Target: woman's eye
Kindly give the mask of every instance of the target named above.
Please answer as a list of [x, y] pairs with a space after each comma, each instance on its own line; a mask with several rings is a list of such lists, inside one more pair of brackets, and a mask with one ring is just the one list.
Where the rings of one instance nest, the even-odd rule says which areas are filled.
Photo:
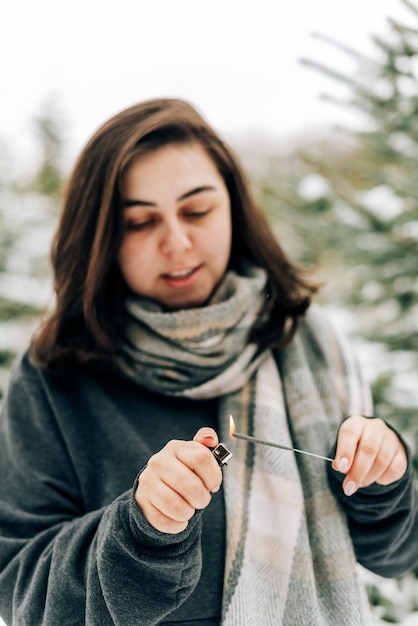
[[127, 230], [135, 231], [139, 231], [144, 230], [152, 224], [152, 220], [144, 220], [146, 221], [138, 222], [128, 222], [127, 225]]
[[210, 212], [210, 209], [205, 209], [207, 210], [193, 211], [188, 211], [186, 214], [186, 216], [194, 218], [197, 218], [202, 217], [206, 215]]

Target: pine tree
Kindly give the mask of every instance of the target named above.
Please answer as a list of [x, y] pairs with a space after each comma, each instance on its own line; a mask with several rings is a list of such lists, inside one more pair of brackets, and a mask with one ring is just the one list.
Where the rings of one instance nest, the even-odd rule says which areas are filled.
[[[313, 136], [301, 147], [290, 154], [271, 158], [267, 169], [256, 183], [262, 202], [267, 208], [279, 235], [290, 253], [303, 263], [316, 268], [327, 284], [322, 296], [325, 302], [351, 311], [351, 334], [361, 342], [363, 356], [375, 355], [369, 361], [373, 368], [372, 379], [376, 414], [390, 421], [405, 434], [415, 453], [414, 464], [418, 471], [418, 400], [417, 391], [418, 369], [418, 179], [416, 174], [418, 159], [418, 7], [408, 0], [400, 0], [412, 16], [406, 25], [390, 18], [388, 36], [373, 38], [376, 58], [370, 58], [338, 42], [322, 37], [329, 44], [355, 61], [357, 69], [353, 76], [347, 76], [330, 67], [305, 59], [304, 64], [342, 84], [348, 94], [343, 100], [327, 96], [329, 102], [358, 110], [363, 115], [362, 130], [334, 129], [321, 137]], [[381, 591], [379, 579], [371, 576], [367, 585], [370, 602], [387, 621], [399, 623], [411, 609], [417, 611], [417, 584], [411, 575], [394, 582], [392, 595]]]
[[40, 113], [34, 117], [33, 124], [35, 133], [40, 147], [41, 155], [41, 162], [32, 181], [31, 186], [34, 191], [44, 197], [49, 197], [54, 199], [60, 197], [63, 180], [62, 160], [64, 145], [64, 125], [61, 112], [55, 98], [49, 98], [43, 105]]
[[[409, 429], [417, 436], [416, 414], [418, 406], [415, 381], [418, 371], [418, 182], [416, 174], [418, 158], [418, 8], [407, 0], [401, 0], [415, 18], [415, 28], [390, 19], [390, 33], [388, 37], [374, 37], [378, 60], [367, 60], [346, 48], [346, 52], [360, 61], [358, 77], [346, 82], [353, 95], [348, 104], [361, 110], [369, 120], [369, 129], [354, 133], [352, 153], [348, 164], [344, 161], [335, 165], [317, 159], [312, 161], [317, 172], [327, 179], [335, 208], [340, 214], [340, 221], [344, 226], [344, 235], [350, 243], [341, 247], [341, 254], [348, 268], [346, 275], [350, 288], [345, 300], [355, 308], [359, 321], [358, 330], [369, 340], [384, 345], [389, 353], [374, 388], [380, 415], [396, 422], [403, 429]], [[350, 268], [353, 251], [355, 260]]]
[[418, 178], [416, 174], [418, 159], [418, 8], [407, 0], [400, 0], [411, 13], [416, 27], [389, 19], [390, 31], [386, 37], [373, 37], [377, 58], [370, 58], [336, 41], [327, 40], [329, 44], [354, 60], [358, 67], [354, 76], [346, 76], [315, 61], [304, 59], [304, 64], [343, 84], [349, 95], [343, 101], [327, 96], [328, 101], [360, 110], [366, 123], [362, 130], [336, 129], [321, 139], [315, 138], [293, 157], [293, 166], [280, 169], [284, 162], [272, 160], [269, 172], [259, 184], [260, 191], [280, 231], [287, 233], [285, 239], [304, 264], [319, 265], [330, 287], [325, 293], [328, 300], [350, 309], [354, 315], [356, 335], [368, 340], [368, 351], [377, 353], [373, 386], [377, 414], [396, 424], [418, 448], [418, 426], [416, 418], [418, 403], [416, 384], [418, 372]]
[[0, 360], [0, 397], [4, 387], [10, 367], [19, 349], [23, 348], [34, 324], [35, 319], [48, 304], [47, 299], [50, 289], [50, 275], [48, 256], [63, 177], [61, 161], [63, 151], [62, 126], [61, 118], [53, 102], [49, 100], [33, 121], [34, 134], [40, 156], [38, 166], [33, 167], [33, 173], [16, 175], [17, 167], [10, 167], [11, 159], [10, 150], [3, 146], [2, 155], [9, 154], [0, 164], [0, 337], [1, 341]]

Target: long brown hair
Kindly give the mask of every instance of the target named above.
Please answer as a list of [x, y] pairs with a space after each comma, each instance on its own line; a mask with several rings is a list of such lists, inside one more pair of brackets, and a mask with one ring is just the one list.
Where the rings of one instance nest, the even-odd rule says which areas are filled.
[[[140, 154], [171, 143], [199, 142], [213, 160], [224, 180], [230, 195], [233, 231], [230, 267], [238, 268], [241, 260], [248, 259], [267, 271], [269, 289], [264, 307], [268, 318], [255, 332], [253, 339], [262, 345], [279, 344], [293, 335], [298, 317], [309, 307], [311, 296], [318, 289], [307, 278], [303, 270], [290, 261], [281, 248], [272, 232], [264, 214], [253, 199], [247, 179], [236, 156], [190, 103], [176, 99], [155, 99], [132, 106], [115, 115], [99, 128], [82, 151], [68, 180], [61, 216], [52, 246], [51, 258], [54, 273], [55, 307], [40, 327], [32, 342], [31, 354], [39, 365], [46, 366], [68, 359], [83, 362], [93, 360], [108, 361], [120, 353], [123, 337], [124, 319], [124, 303], [128, 289], [119, 270], [116, 257], [125, 232], [121, 204], [121, 183], [127, 166]], [[291, 323], [285, 338], [284, 327], [288, 319]]]

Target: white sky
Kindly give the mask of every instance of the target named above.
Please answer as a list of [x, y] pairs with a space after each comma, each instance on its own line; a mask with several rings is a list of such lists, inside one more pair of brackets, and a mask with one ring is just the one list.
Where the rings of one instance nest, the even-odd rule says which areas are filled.
[[73, 0], [69, 4], [53, 0], [2, 0], [0, 11], [0, 136], [23, 151], [31, 128], [30, 121], [48, 97], [57, 95], [67, 121], [70, 152], [76, 153], [99, 124], [118, 110], [140, 100], [157, 96], [180, 96], [192, 101], [216, 128], [228, 136], [250, 131], [275, 136], [289, 135], [317, 125], [347, 119], [342, 109], [319, 100], [320, 91], [335, 92], [337, 84], [302, 66], [298, 59], [303, 56], [327, 61], [335, 69], [343, 68], [347, 61], [332, 48], [310, 36], [314, 30], [350, 45], [363, 53], [371, 50], [371, 35], [388, 33], [387, 16], [411, 19], [412, 15], [399, 0], [147, 0]]

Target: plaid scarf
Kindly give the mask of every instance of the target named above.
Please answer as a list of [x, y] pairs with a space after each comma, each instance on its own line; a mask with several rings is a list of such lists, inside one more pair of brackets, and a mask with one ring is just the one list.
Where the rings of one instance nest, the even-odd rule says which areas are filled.
[[[247, 339], [265, 299], [266, 274], [258, 268], [248, 267], [244, 276], [229, 272], [207, 307], [164, 313], [158, 305], [136, 298], [126, 303], [131, 319], [128, 329], [127, 353], [133, 365], [124, 367], [127, 373], [143, 385], [167, 395], [182, 395], [195, 398], [219, 397], [220, 440], [229, 441], [229, 414], [233, 415], [239, 432], [325, 455], [330, 453], [341, 418], [350, 413], [371, 414], [370, 399], [347, 349], [318, 312], [311, 308], [290, 345], [274, 354], [269, 349], [261, 354]], [[223, 485], [226, 505], [227, 545], [223, 607], [223, 626], [366, 626], [372, 623], [367, 597], [359, 577], [352, 545], [344, 516], [328, 488], [325, 461], [287, 451], [237, 441], [230, 446], [235, 456], [224, 472]]]

